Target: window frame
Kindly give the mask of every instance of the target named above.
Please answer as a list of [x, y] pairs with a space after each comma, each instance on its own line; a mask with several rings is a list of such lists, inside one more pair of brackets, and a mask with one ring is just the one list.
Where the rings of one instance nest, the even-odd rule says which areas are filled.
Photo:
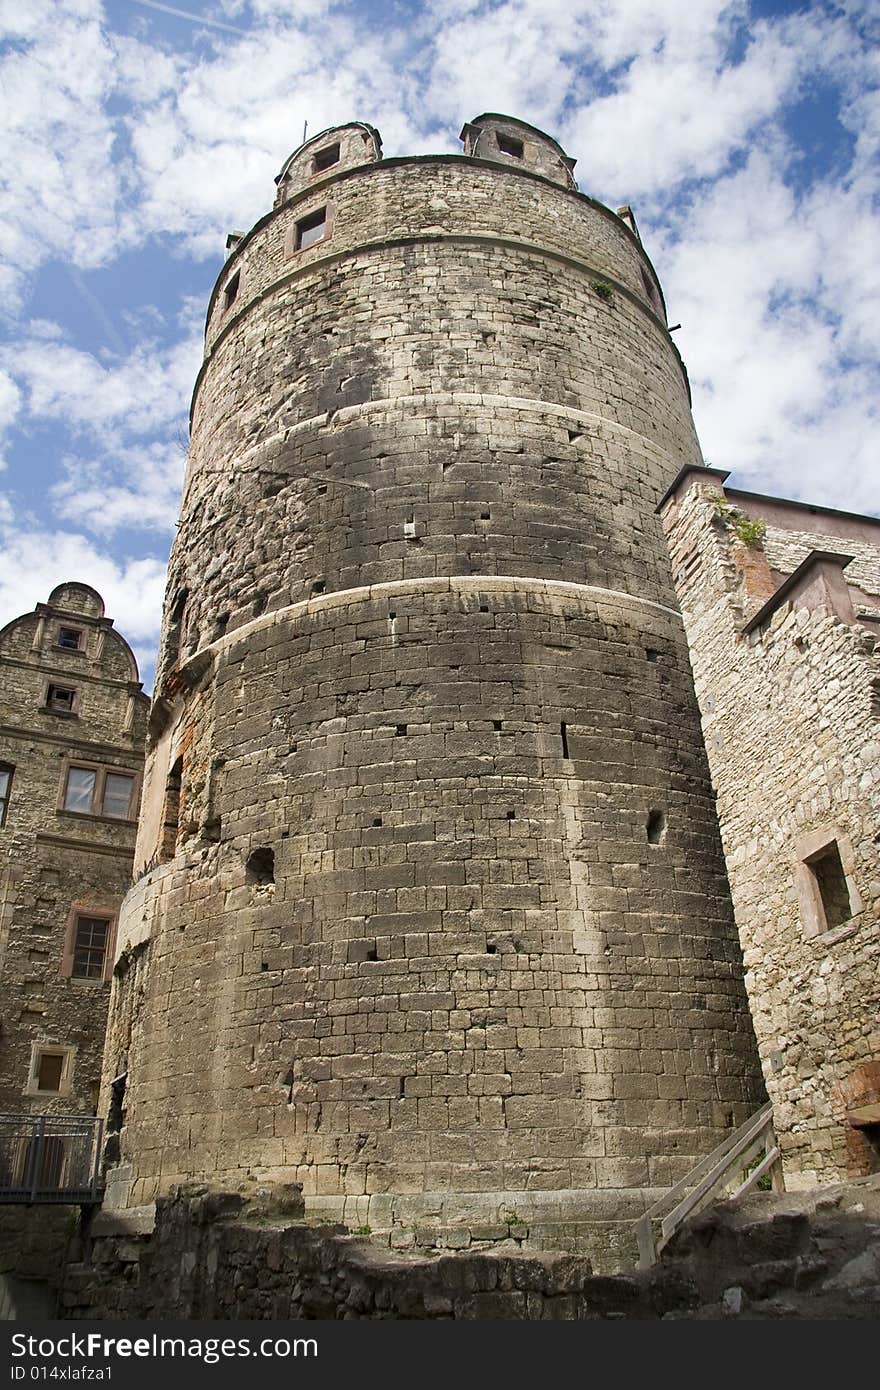
[[[796, 844], [795, 881], [801, 922], [804, 935], [807, 939], [856, 930], [856, 920], [864, 905], [854, 880], [854, 858], [851, 840], [837, 827], [826, 827], [801, 836]], [[850, 906], [850, 916], [833, 926], [829, 924], [820, 886], [813, 864], [823, 857], [832, 845], [836, 845]]]
[[[65, 931], [59, 976], [85, 986], [99, 986], [109, 982], [112, 975], [117, 930], [118, 912], [109, 908], [80, 903], [76, 903], [71, 906], [65, 926]], [[102, 920], [108, 924], [102, 968], [99, 976], [75, 975], [73, 969], [75, 960], [76, 944], [80, 919]]]
[[[85, 634], [85, 629], [68, 624], [63, 623], [59, 623], [55, 645], [56, 649], [68, 652], [78, 652], [82, 653], [84, 650], [84, 644], [82, 640]], [[72, 646], [70, 644], [62, 642], [61, 638], [63, 633], [75, 634], [77, 638], [76, 645]]]
[[[76, 1046], [34, 1041], [31, 1045], [31, 1054], [26, 1085], [23, 1094], [32, 1097], [69, 1096], [73, 1089], [73, 1079], [75, 1059], [77, 1051]], [[62, 1056], [62, 1067], [58, 1089], [44, 1089], [39, 1086], [39, 1076], [41, 1060], [47, 1056]]]
[[[341, 155], [341, 141], [337, 141], [314, 153], [312, 160], [312, 175], [317, 175], [335, 167], [340, 163]], [[319, 164], [322, 158], [335, 152], [334, 159]]]
[[[80, 817], [91, 817], [122, 825], [136, 824], [138, 800], [140, 788], [140, 773], [129, 767], [100, 763], [68, 756], [64, 762], [57, 806], [57, 812]], [[72, 770], [90, 771], [96, 773], [90, 811], [83, 811], [70, 808], [66, 804], [69, 776]], [[103, 811], [107, 775], [123, 776], [131, 779], [132, 784], [128, 807], [128, 814], [124, 817], [109, 815]]]
[[[68, 718], [78, 717], [80, 705], [80, 691], [76, 685], [57, 680], [48, 680], [46, 684], [42, 708], [45, 712], [57, 717]], [[54, 689], [67, 690], [71, 691], [73, 697], [70, 708], [56, 707], [50, 703], [51, 693]]]
[[[293, 245], [292, 250], [296, 254], [310, 250], [330, 238], [332, 231], [332, 218], [329, 204], [313, 210], [295, 221], [293, 231]], [[318, 225], [318, 218], [323, 218], [322, 224], [324, 229], [322, 235], [305, 246], [301, 245], [302, 233], [313, 229], [308, 224]]]
[[6, 822], [9, 804], [10, 803], [15, 771], [15, 765], [4, 761], [0, 763], [0, 775], [7, 774], [7, 782], [4, 796], [0, 800], [0, 829], [4, 826]]
[[[508, 157], [523, 161], [525, 157], [525, 142], [506, 132], [495, 130], [497, 148], [500, 152]], [[513, 145], [516, 149], [505, 148], [505, 145]]]
[[223, 314], [227, 313], [240, 298], [242, 290], [242, 269], [240, 265], [229, 278], [224, 285], [222, 293], [223, 299]]

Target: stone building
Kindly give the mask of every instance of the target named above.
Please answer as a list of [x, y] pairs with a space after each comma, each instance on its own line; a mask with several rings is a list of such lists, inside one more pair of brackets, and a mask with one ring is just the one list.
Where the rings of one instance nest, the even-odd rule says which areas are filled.
[[102, 599], [90, 586], [73, 582], [59, 585], [35, 611], [17, 618], [0, 631], [0, 1014], [0, 1112], [21, 1114], [96, 1113], [118, 907], [130, 883], [148, 707], [130, 647], [105, 616]]
[[399, 1244], [484, 1242], [527, 1231], [533, 1244], [589, 1249], [601, 1264], [621, 1259], [620, 1228], [758, 1107], [763, 1095], [685, 638], [656, 505], [683, 465], [700, 465], [685, 372], [666, 327], [662, 293], [628, 207], [615, 213], [577, 190], [570, 160], [554, 140], [523, 122], [489, 113], [465, 125], [463, 155], [382, 159], [378, 132], [357, 122], [312, 137], [282, 167], [274, 207], [246, 234], [235, 234], [208, 308], [205, 358], [194, 391], [190, 461], [171, 564], [132, 889], [121, 911], [102, 1107], [110, 1108], [110, 1079], [126, 1071], [124, 1120], [108, 1179], [106, 1208], [142, 1208], [187, 1179], [233, 1184], [248, 1178], [302, 1183], [307, 1214], [342, 1218]]
[[792, 1188], [880, 1171], [880, 726], [880, 520], [725, 488], [726, 473], [687, 465], [661, 504], [703, 720], [731, 887], [747, 973], [746, 980], [787, 1183]]
[[[55, 1283], [78, 1215], [75, 1207], [56, 1204], [29, 1206], [19, 1201], [24, 1190], [65, 1188], [89, 1171], [94, 1143], [90, 1127], [71, 1118], [96, 1114], [118, 909], [131, 877], [149, 699], [142, 692], [133, 653], [105, 615], [102, 597], [86, 584], [70, 582], [59, 585], [44, 603], [0, 629], [0, 1194], [0, 1316], [15, 1316], [8, 1309], [29, 1305], [18, 1277]], [[37, 1116], [47, 1132], [35, 1142]]]

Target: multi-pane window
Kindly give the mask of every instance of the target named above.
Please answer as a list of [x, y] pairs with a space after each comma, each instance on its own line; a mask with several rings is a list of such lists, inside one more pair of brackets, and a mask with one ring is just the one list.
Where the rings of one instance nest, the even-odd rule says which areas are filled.
[[0, 827], [5, 823], [11, 790], [14, 768], [8, 764], [0, 764]]
[[135, 775], [96, 766], [82, 766], [72, 765], [68, 768], [63, 800], [63, 810], [125, 820], [132, 819], [135, 782]]
[[71, 973], [71, 977], [83, 979], [102, 979], [104, 975], [110, 920], [104, 917], [97, 917], [78, 915], [75, 919]]
[[65, 626], [61, 626], [59, 629], [57, 645], [66, 650], [79, 650], [81, 645], [82, 633], [80, 629]]
[[46, 707], [56, 713], [73, 713], [75, 708], [76, 689], [53, 683], [50, 683], [47, 688]]

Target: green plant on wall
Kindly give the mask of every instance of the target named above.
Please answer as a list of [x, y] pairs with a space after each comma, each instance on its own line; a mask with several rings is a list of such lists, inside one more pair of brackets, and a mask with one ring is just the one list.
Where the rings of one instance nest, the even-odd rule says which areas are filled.
[[766, 532], [766, 524], [763, 519], [749, 517], [728, 503], [726, 499], [718, 499], [715, 503], [715, 516], [747, 547], [756, 549], [761, 548]]
[[591, 287], [598, 296], [607, 302], [612, 300], [613, 296], [613, 287], [609, 282], [603, 279], [595, 279], [591, 281]]

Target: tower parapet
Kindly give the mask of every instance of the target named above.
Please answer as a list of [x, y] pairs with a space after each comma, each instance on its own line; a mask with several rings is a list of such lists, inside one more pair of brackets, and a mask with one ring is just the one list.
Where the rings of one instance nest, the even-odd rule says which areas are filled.
[[278, 188], [275, 201], [276, 207], [304, 189], [309, 188], [316, 180], [381, 159], [382, 142], [379, 133], [373, 126], [358, 122], [329, 128], [306, 140], [289, 156], [275, 180]]
[[[554, 141], [512, 119], [487, 115], [465, 127], [469, 154], [366, 161], [297, 188], [236, 245], [211, 297], [204, 363], [194, 392], [192, 449], [169, 585], [138, 853], [144, 873], [125, 910], [106, 1068], [124, 1051], [130, 1076], [116, 1199], [140, 1204], [185, 1177], [234, 1179], [245, 1174], [302, 1182], [310, 1209], [386, 1230], [490, 1224], [502, 1210], [528, 1225], [535, 1243], [581, 1245], [613, 1264], [618, 1218], [634, 1215], [757, 1106], [761, 1088], [684, 637], [655, 504], [685, 462], [700, 460], [683, 369], [665, 327], [655, 276], [636, 237], [618, 216], [572, 188], [570, 162]], [[523, 154], [484, 159], [477, 136], [522, 129]]]
[[568, 156], [557, 141], [535, 127], [515, 118], [497, 113], [484, 113], [465, 124], [460, 134], [466, 156], [500, 163], [537, 173], [569, 189], [576, 190], [578, 186], [573, 175], [576, 160]]

